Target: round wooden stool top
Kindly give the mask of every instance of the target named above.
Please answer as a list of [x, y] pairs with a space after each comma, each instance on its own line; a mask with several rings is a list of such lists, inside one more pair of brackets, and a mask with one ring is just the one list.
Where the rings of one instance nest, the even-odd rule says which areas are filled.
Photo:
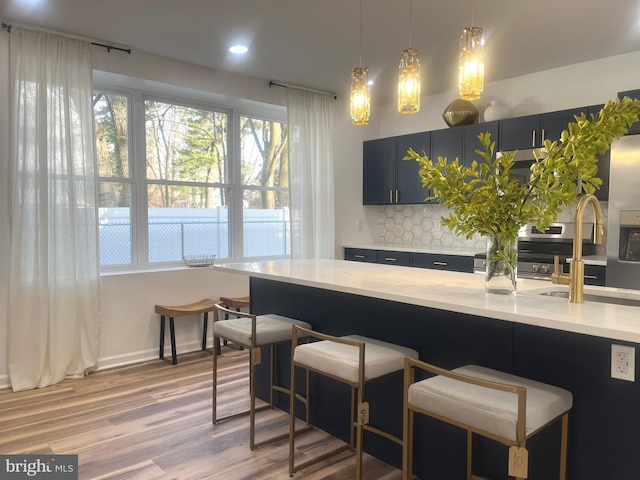
[[175, 317], [212, 311], [215, 309], [215, 305], [221, 302], [207, 298], [191, 304], [179, 306], [155, 305], [155, 312], [166, 317]]
[[250, 305], [250, 299], [249, 295], [244, 297], [220, 297], [220, 301], [223, 306], [230, 308], [237, 309], [251, 306]]

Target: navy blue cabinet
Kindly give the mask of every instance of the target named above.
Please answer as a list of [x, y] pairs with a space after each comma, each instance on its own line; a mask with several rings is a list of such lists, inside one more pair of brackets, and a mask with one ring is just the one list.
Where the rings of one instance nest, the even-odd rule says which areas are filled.
[[482, 150], [483, 148], [478, 137], [482, 133], [490, 132], [492, 141], [496, 142], [496, 146], [499, 145], [499, 121], [494, 121], [485, 123], [469, 125], [463, 128], [463, 145], [462, 152], [464, 164], [466, 166], [471, 166], [472, 161], [475, 160], [479, 162], [484, 160], [477, 154], [475, 150]]
[[429, 189], [422, 186], [422, 180], [419, 174], [420, 167], [417, 161], [411, 160], [403, 160], [410, 148], [422, 155], [426, 155], [430, 156], [430, 146], [431, 136], [430, 132], [422, 132], [420, 133], [410, 134], [397, 137], [397, 179], [396, 183], [397, 187], [397, 196], [392, 203], [403, 204], [413, 204], [428, 203], [425, 199], [431, 194]]
[[424, 203], [424, 199], [429, 195], [428, 189], [423, 189], [421, 179], [419, 175], [419, 165], [416, 161], [403, 160], [409, 148], [413, 148], [416, 152], [429, 155], [430, 149], [430, 131], [413, 134], [367, 141], [363, 142], [363, 205], [414, 204]]
[[471, 256], [451, 255], [443, 254], [421, 253], [411, 253], [411, 266], [423, 268], [461, 272], [468, 273], [473, 273], [473, 268], [474, 258]]
[[444, 270], [469, 273], [473, 273], [473, 256], [427, 253], [409, 252], [405, 251], [383, 250], [360, 248], [344, 248], [344, 260], [374, 263]]
[[500, 126], [499, 141], [499, 150], [505, 151], [522, 150], [541, 146], [541, 115], [531, 115], [529, 116], [519, 117], [502, 120], [499, 122]]
[[[451, 161], [459, 157], [461, 165], [470, 166], [473, 160], [482, 161], [475, 151], [482, 148], [477, 137], [482, 132], [490, 132], [492, 140], [496, 142], [497, 151], [527, 150], [541, 147], [545, 139], [558, 140], [562, 132], [575, 117], [583, 112], [587, 114], [597, 113], [603, 105], [592, 106], [506, 119], [494, 122], [490, 122], [366, 141], [363, 145], [363, 205], [376, 205], [437, 203], [437, 199], [425, 201], [433, 193], [422, 185], [422, 181], [419, 175], [419, 163], [402, 160], [410, 148], [435, 160], [440, 155]], [[599, 176], [604, 182], [595, 195], [601, 200], [608, 200], [610, 156], [608, 152], [599, 158]], [[640, 89], [618, 93], [640, 99]], [[630, 128], [629, 133], [640, 133], [640, 121]], [[525, 173], [527, 165], [523, 162], [519, 166], [524, 166]]]
[[367, 249], [349, 248], [345, 248], [344, 251], [345, 256], [345, 260], [372, 263], [377, 263], [377, 255], [376, 250]]
[[396, 163], [397, 141], [395, 137], [365, 141], [363, 144], [363, 204], [387, 204], [392, 203], [393, 193], [396, 188]]

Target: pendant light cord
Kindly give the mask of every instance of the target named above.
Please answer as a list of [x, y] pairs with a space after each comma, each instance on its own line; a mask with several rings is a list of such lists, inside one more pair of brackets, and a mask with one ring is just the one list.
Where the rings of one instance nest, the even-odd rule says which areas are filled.
[[409, 12], [409, 48], [411, 48], [412, 44], [412, 0], [409, 0], [410, 5]]
[[362, 15], [363, 7], [363, 0], [360, 0], [360, 33], [359, 44], [360, 42], [359, 49], [359, 66], [362, 67], [362, 44], [363, 32], [362, 34], [363, 28], [363, 20], [362, 22], [363, 14]]

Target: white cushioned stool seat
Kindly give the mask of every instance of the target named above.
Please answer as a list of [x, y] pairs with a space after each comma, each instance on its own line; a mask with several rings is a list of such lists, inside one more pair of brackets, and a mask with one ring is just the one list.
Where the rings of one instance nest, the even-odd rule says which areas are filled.
[[[438, 414], [510, 440], [517, 441], [517, 414], [518, 408], [517, 395], [467, 383], [442, 376], [435, 376], [410, 385], [408, 391], [408, 401], [410, 405]], [[571, 409], [573, 397], [570, 392], [561, 388], [513, 375], [474, 365], [468, 365], [452, 371], [481, 379], [519, 386], [526, 387], [526, 435], [530, 434]]]
[[[311, 325], [306, 322], [275, 314], [265, 314], [256, 317], [256, 337], [255, 345], [257, 346], [273, 344], [290, 340], [292, 335], [292, 327], [294, 324], [311, 330]], [[252, 323], [250, 318], [233, 318], [228, 320], [220, 321], [214, 323], [214, 333], [218, 336], [222, 337], [230, 341], [245, 345], [251, 345]]]
[[[327, 340], [299, 345], [295, 348], [294, 361], [316, 370], [329, 374], [349, 382], [358, 382], [359, 350], [356, 346], [342, 344]], [[418, 359], [418, 352], [409, 348], [357, 335], [350, 335], [339, 338], [346, 338], [365, 342], [365, 364], [364, 371], [365, 381], [385, 375], [403, 369], [405, 356]]]

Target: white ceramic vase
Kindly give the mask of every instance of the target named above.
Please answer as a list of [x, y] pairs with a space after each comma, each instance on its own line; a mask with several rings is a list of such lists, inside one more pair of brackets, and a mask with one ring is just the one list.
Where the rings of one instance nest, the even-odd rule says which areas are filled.
[[489, 104], [484, 111], [483, 117], [485, 122], [488, 122], [503, 119], [508, 117], [510, 112], [508, 108], [505, 105], [498, 103], [494, 100]]

